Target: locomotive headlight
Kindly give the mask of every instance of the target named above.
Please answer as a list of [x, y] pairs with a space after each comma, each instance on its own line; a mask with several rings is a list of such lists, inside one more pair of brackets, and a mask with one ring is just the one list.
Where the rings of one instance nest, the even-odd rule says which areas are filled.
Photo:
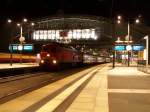
[[54, 65], [55, 64], [58, 62], [55, 60], [52, 61]]
[[41, 60], [42, 65], [44, 62], [44, 60]]
[[50, 57], [50, 54], [47, 54], [47, 57]]

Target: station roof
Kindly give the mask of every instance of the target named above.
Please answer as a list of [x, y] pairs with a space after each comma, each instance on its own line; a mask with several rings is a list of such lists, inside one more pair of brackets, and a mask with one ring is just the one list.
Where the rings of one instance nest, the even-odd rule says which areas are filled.
[[[35, 21], [36, 25], [35, 24], [35, 29], [41, 29], [39, 30], [45, 29], [49, 30], [50, 29], [57, 30], [62, 29], [60, 30], [78, 29], [89, 29], [93, 28], [98, 30], [100, 34], [100, 39], [99, 37], [97, 41], [78, 41], [71, 43], [80, 44], [85, 44], [97, 46], [98, 45], [102, 47], [105, 46], [106, 48], [106, 46], [111, 48], [117, 38], [118, 37], [125, 38], [125, 35], [126, 37], [128, 31], [127, 22], [123, 23], [125, 24], [119, 25], [115, 24], [115, 27], [112, 26], [112, 21], [111, 19], [97, 16], [81, 15], [61, 15], [57, 16], [52, 16], [44, 18], [39, 19]], [[147, 34], [150, 32], [149, 27], [145, 26], [141, 24], [139, 25], [134, 25], [132, 22], [130, 25], [130, 34], [132, 35], [133, 39], [133, 40], [136, 43], [140, 42], [141, 38], [142, 38]], [[115, 31], [115, 37], [112, 36], [112, 32]], [[115, 30], [112, 29], [115, 28]]]
[[36, 21], [37, 25], [37, 28], [42, 29], [80, 29], [93, 28], [97, 28], [101, 26], [105, 26], [104, 25], [109, 23], [110, 22], [109, 19], [103, 18], [105, 17], [89, 16], [84, 16], [70, 15], [67, 15], [63, 16], [56, 16], [44, 18], [40, 19]]

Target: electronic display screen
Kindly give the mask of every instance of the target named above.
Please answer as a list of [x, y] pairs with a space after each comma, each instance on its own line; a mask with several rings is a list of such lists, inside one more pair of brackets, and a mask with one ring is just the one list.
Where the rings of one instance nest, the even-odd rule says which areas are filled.
[[133, 48], [134, 51], [140, 51], [144, 50], [144, 46], [136, 45], [134, 45]]
[[125, 50], [125, 46], [123, 45], [117, 45], [117, 47], [116, 45], [114, 49], [117, 51], [121, 51]]
[[[33, 44], [23, 44], [23, 51], [30, 52], [34, 51], [33, 50]], [[21, 45], [19, 44], [10, 44], [9, 46], [9, 50], [12, 51], [19, 51], [19, 48], [18, 50], [19, 47], [17, 47]]]
[[26, 51], [33, 51], [33, 45], [26, 45], [22, 48]]

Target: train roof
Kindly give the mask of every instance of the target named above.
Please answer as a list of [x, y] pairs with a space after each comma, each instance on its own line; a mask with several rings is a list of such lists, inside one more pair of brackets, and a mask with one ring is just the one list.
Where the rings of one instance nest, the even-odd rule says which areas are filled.
[[57, 46], [68, 49], [78, 52], [80, 52], [78, 50], [71, 46], [69, 46], [66, 44], [54, 42], [51, 43], [49, 43], [42, 46], [49, 46], [54, 45], [52, 46]]

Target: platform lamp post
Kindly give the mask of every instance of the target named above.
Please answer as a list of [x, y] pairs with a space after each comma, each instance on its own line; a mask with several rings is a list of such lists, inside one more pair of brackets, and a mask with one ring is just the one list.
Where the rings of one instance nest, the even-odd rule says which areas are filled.
[[[20, 45], [19, 44], [18, 49], [20, 52], [20, 63], [22, 63], [22, 56], [23, 44], [25, 41], [25, 37], [23, 37], [23, 25], [19, 23], [18, 22], [17, 26], [20, 27], [20, 39], [19, 37]], [[28, 20], [25, 18], [23, 19], [23, 23], [27, 23]]]
[[[115, 68], [116, 55], [115, 44], [114, 42], [113, 49], [113, 54], [111, 55], [113, 55], [112, 59], [113, 63], [112, 64], [112, 68]], [[115, 19], [113, 17], [112, 24], [112, 37], [115, 37]]]
[[19, 44], [18, 49], [20, 52], [20, 65], [22, 62], [22, 53], [23, 47], [23, 43], [25, 40], [25, 39], [22, 35], [22, 25], [18, 23], [17, 26], [20, 27], [20, 39], [19, 37], [20, 45]]
[[[128, 28], [127, 41], [125, 41], [127, 44], [126, 48], [128, 52], [128, 68], [130, 65], [130, 57], [129, 54], [130, 56], [130, 51], [132, 51], [132, 46], [130, 45], [132, 42], [131, 38], [132, 40], [130, 33], [130, 22], [128, 17]], [[119, 25], [121, 22], [122, 18], [123, 17], [119, 15], [117, 18], [118, 19], [117, 22]], [[135, 23], [138, 24], [140, 23], [140, 21], [137, 17], [137, 19], [135, 19]]]
[[143, 38], [146, 40], [146, 66], [148, 69], [148, 63], [149, 65], [148, 61], [149, 63], [149, 39], [148, 35]]
[[[33, 38], [31, 35], [31, 33], [31, 31], [33, 35], [34, 31], [34, 28], [35, 24], [36, 23], [32, 22], [30, 24], [30, 30], [27, 30], [30, 31], [30, 33], [28, 32], [28, 37], [29, 35], [28, 40], [30, 36]], [[31, 39], [31, 38], [30, 37], [30, 39]]]
[[[111, 29], [112, 30], [111, 33], [113, 39], [115, 36], [115, 20], [116, 20], [114, 16], [114, 11], [115, 13], [114, 6], [114, 0], [111, 0], [110, 13], [110, 17], [112, 21], [111, 20], [112, 24]], [[112, 56], [112, 68], [115, 68], [115, 56], [116, 58], [115, 54], [116, 50], [115, 52], [115, 42], [113, 42]]]
[[[113, 0], [112, 1], [112, 7], [111, 12], [112, 10], [111, 14], [112, 18], [112, 37], [113, 39], [116, 35], [115, 34], [116, 31], [115, 30], [115, 22], [116, 24], [115, 19], [113, 16]], [[113, 46], [112, 57], [112, 68], [115, 68], [116, 54], [115, 46], [116, 44], [117, 43], [113, 42]]]
[[132, 50], [132, 46], [130, 44], [132, 41], [130, 37], [130, 23], [128, 19], [128, 40], [127, 44], [128, 44], [126, 47], [126, 49], [128, 53], [128, 68], [130, 65], [130, 51]]
[[[13, 48], [12, 44], [13, 42], [12, 31], [11, 29], [11, 33], [10, 37], [11, 35], [10, 45], [9, 50], [10, 48], [10, 66], [12, 66], [13, 62], [12, 60], [13, 56]], [[9, 18], [7, 21], [8, 24], [11, 24], [12, 22], [11, 18], [10, 20]]]

